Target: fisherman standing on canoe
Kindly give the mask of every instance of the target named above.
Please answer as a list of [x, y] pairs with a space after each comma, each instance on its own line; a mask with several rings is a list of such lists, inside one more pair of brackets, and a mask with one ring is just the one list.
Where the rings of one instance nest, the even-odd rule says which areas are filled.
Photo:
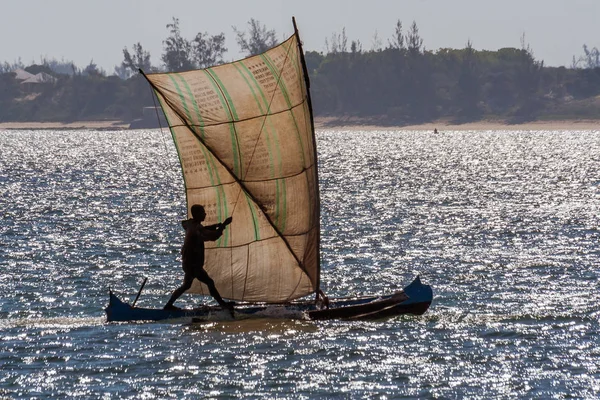
[[192, 218], [181, 222], [186, 232], [184, 242], [182, 249], [182, 266], [184, 273], [183, 284], [173, 292], [172, 296], [164, 307], [164, 309], [175, 309], [174, 302], [187, 290], [191, 287], [194, 279], [195, 278], [207, 285], [210, 293], [222, 307], [228, 309], [233, 317], [233, 305], [224, 301], [217, 290], [213, 281], [204, 269], [205, 241], [215, 241], [220, 238], [224, 230], [232, 221], [231, 216], [221, 223], [203, 227], [202, 223], [206, 216], [204, 206], [196, 204], [191, 207]]

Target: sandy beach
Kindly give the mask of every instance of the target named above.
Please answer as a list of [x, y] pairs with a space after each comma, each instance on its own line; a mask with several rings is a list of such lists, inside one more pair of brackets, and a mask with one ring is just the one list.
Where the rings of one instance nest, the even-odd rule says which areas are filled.
[[[500, 121], [480, 121], [461, 124], [453, 124], [447, 121], [438, 121], [415, 125], [380, 125], [358, 119], [345, 118], [316, 117], [315, 122], [316, 130], [334, 129], [351, 130], [355, 131], [360, 130], [427, 130], [432, 131], [436, 128], [439, 132], [462, 130], [548, 130], [600, 130], [600, 120], [568, 120], [546, 121], [535, 121], [519, 124], [510, 124]], [[92, 129], [115, 130], [128, 129], [129, 123], [121, 121], [78, 121], [69, 123], [43, 122], [0, 122], [0, 130], [8, 130], [12, 129], [29, 130], [62, 129], [66, 130], [81, 129]]]

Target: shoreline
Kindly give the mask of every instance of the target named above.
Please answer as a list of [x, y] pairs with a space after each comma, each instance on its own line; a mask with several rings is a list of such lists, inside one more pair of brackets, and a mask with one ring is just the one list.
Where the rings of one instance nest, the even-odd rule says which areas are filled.
[[380, 125], [367, 122], [363, 123], [360, 120], [336, 118], [319, 117], [315, 119], [315, 129], [320, 130], [330, 129], [355, 131], [360, 130], [403, 130], [432, 131], [436, 128], [439, 132], [448, 131], [474, 131], [497, 130], [517, 131], [530, 130], [600, 130], [600, 119], [572, 120], [542, 120], [532, 121], [516, 124], [512, 124], [502, 121], [483, 120], [458, 124], [445, 120], [441, 120], [412, 125]]
[[[496, 130], [600, 130], [600, 120], [549, 120], [533, 121], [517, 124], [511, 124], [501, 121], [479, 121], [460, 124], [454, 124], [443, 120], [412, 125], [379, 125], [370, 121], [350, 118], [316, 117], [314, 121], [316, 130], [326, 130], [330, 129], [355, 131], [366, 130], [409, 130], [432, 131], [436, 129], [441, 132], [445, 131]], [[47, 122], [0, 122], [0, 130], [66, 130], [85, 129], [118, 130], [128, 129], [129, 123], [121, 121], [78, 121], [69, 123]]]

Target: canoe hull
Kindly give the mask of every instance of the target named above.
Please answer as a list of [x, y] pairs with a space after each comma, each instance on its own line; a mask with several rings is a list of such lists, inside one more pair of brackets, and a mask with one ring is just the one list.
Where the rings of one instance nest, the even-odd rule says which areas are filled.
[[[235, 305], [235, 319], [269, 317], [295, 319], [324, 320], [336, 319], [353, 320], [363, 320], [382, 319], [404, 314], [420, 315], [427, 311], [432, 301], [433, 296], [431, 286], [422, 284], [418, 276], [413, 282], [401, 291], [390, 295], [355, 298], [330, 299], [329, 308], [323, 309], [318, 308], [314, 302], [307, 301], [301, 302], [294, 302], [283, 305]], [[190, 318], [196, 321], [204, 321], [232, 319], [228, 311], [220, 307], [204, 306], [193, 309], [182, 309], [170, 310], [134, 307], [121, 300], [111, 292], [108, 305], [105, 310], [108, 322], [127, 321], [156, 321], [186, 318]]]

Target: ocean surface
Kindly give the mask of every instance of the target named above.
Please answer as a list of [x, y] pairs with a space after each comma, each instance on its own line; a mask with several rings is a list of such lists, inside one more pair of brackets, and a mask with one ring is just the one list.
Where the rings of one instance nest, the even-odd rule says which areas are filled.
[[[425, 315], [364, 322], [265, 319], [194, 324], [184, 320], [167, 323], [105, 323], [109, 287], [123, 298], [133, 300], [144, 276], [150, 278], [137, 305], [161, 308], [181, 279], [179, 252], [184, 236], [179, 224], [185, 213], [182, 177], [169, 133], [157, 131], [37, 131], [0, 131], [0, 398], [31, 399], [166, 399], [202, 398], [337, 399], [515, 399], [597, 399], [600, 395], [600, 131], [453, 131], [449, 132], [324, 130], [317, 133], [322, 205], [322, 286], [329, 297], [390, 293], [409, 283], [417, 275], [434, 289], [434, 303]], [[210, 299], [184, 295], [178, 304], [191, 306]]]

